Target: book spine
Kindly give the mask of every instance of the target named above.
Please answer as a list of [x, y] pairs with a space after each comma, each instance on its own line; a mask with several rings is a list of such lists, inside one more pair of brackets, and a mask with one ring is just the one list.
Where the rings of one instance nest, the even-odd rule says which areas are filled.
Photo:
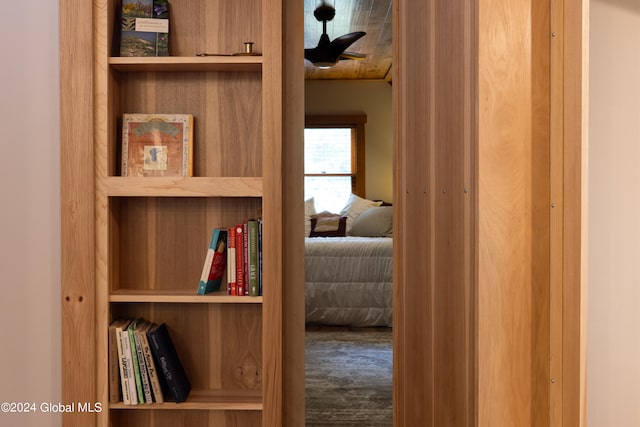
[[226, 230], [220, 230], [215, 245], [215, 249], [205, 288], [205, 294], [219, 290], [221, 286], [225, 272], [226, 264], [226, 254], [227, 234]]
[[161, 386], [160, 382], [147, 337], [146, 332], [142, 332], [140, 337], [142, 345], [143, 353], [151, 386], [156, 403], [162, 403], [164, 400]]
[[191, 389], [191, 386], [185, 373], [169, 334], [165, 324], [162, 324], [150, 330], [147, 335], [152, 352], [159, 367], [163, 374], [170, 392], [177, 403], [185, 401]]
[[249, 279], [250, 281], [249, 272], [249, 246], [248, 225], [248, 221], [244, 221], [243, 226], [243, 261], [244, 283], [244, 295], [249, 297], [250, 293], [250, 286]]
[[259, 254], [258, 258], [259, 260], [259, 272], [258, 276], [259, 284], [259, 295], [263, 295], [263, 237], [263, 222], [261, 218], [258, 222], [258, 231], [259, 235], [258, 240]]
[[249, 260], [248, 264], [249, 276], [249, 296], [259, 296], [258, 269], [258, 223], [254, 220], [250, 220], [248, 223], [248, 258]]
[[109, 326], [108, 335], [109, 371], [109, 402], [114, 403], [121, 401], [120, 366], [117, 342], [118, 338], [116, 328], [113, 324]]
[[123, 114], [122, 139], [123, 143], [122, 143], [121, 166], [121, 176], [129, 176], [128, 169], [128, 159], [129, 155], [128, 150], [128, 142], [129, 136], [128, 127], [128, 122], [131, 115], [127, 113]]
[[236, 239], [235, 232], [235, 227], [230, 227], [228, 230], [228, 235], [227, 262], [228, 294], [233, 296], [237, 295], [237, 288], [236, 265], [236, 260], [235, 243]]
[[139, 366], [137, 349], [135, 343], [135, 338], [132, 323], [128, 330], [130, 342], [130, 349], [132, 357], [132, 362], [133, 370], [135, 378], [135, 383], [137, 392], [138, 402], [140, 404], [144, 403], [144, 393], [142, 384], [141, 379]]
[[141, 338], [139, 330], [134, 330], [134, 335], [138, 362], [144, 397], [144, 402], [148, 404], [153, 402], [151, 391], [151, 387], [143, 351]]
[[[121, 331], [121, 342], [123, 353], [123, 367], [125, 371], [126, 381], [127, 384], [126, 389], [126, 394], [128, 397], [129, 404], [134, 405], [138, 404], [138, 401], [136, 389], [135, 375], [134, 374], [132, 356], [128, 331], [126, 328]], [[127, 401], [127, 397], [124, 397], [125, 405]], [[123, 387], [123, 394], [125, 393]]]
[[236, 246], [235, 250], [236, 256], [236, 272], [237, 294], [239, 296], [244, 296], [244, 287], [245, 283], [244, 270], [244, 251], [243, 247], [244, 243], [243, 230], [243, 224], [238, 224], [235, 229], [236, 235]]
[[203, 295], [207, 293], [207, 288], [209, 277], [213, 263], [214, 258], [216, 249], [216, 245], [221, 231], [217, 228], [213, 230], [210, 240], [205, 259], [198, 286], [197, 293]]
[[121, 380], [120, 383], [122, 394], [122, 400], [125, 405], [130, 405], [131, 403], [129, 387], [128, 372], [126, 353], [122, 341], [123, 327], [118, 327], [115, 331], [117, 343], [117, 347], [118, 355], [120, 376]]

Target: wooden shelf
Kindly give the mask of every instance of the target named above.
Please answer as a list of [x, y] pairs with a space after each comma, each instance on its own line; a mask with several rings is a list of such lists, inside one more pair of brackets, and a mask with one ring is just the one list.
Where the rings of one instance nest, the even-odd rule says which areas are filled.
[[207, 56], [203, 57], [195, 56], [193, 57], [110, 57], [108, 61], [110, 67], [118, 71], [133, 72], [144, 72], [155, 71], [162, 72], [209, 71], [238, 72], [257, 72], [261, 71], [263, 61], [262, 56]]
[[138, 197], [261, 197], [263, 193], [263, 182], [262, 177], [131, 177], [106, 177], [105, 182], [107, 196]]
[[206, 303], [229, 304], [260, 304], [264, 301], [262, 296], [255, 297], [245, 296], [232, 296], [228, 295], [223, 291], [215, 292], [205, 295], [197, 295], [195, 291], [173, 290], [149, 290], [121, 289], [111, 293], [109, 297], [109, 302], [132, 303]]
[[[98, 0], [92, 3], [89, 23], [92, 40], [90, 101], [75, 109], [93, 117], [91, 133], [75, 136], [74, 147], [84, 156], [90, 136], [91, 153], [82, 166], [93, 173], [90, 184], [95, 224], [91, 257], [96, 259], [95, 280], [86, 282], [97, 301], [89, 330], [99, 334], [88, 374], [64, 373], [75, 381], [66, 389], [74, 392], [88, 376], [94, 385], [78, 396], [95, 396], [105, 410], [95, 416], [95, 425], [131, 425], [149, 427], [161, 420], [165, 425], [182, 425], [186, 416], [191, 424], [242, 427], [266, 426], [281, 418], [280, 295], [282, 271], [282, 129], [282, 74], [278, 60], [282, 33], [279, 20], [280, 0], [254, 0], [248, 5], [238, 1], [181, 0], [171, 7], [171, 51], [178, 56], [160, 57], [125, 57], [109, 56], [118, 49], [120, 1]], [[166, 323], [193, 388], [187, 401], [130, 405], [109, 402], [115, 386], [113, 347], [108, 347], [109, 325], [113, 319], [133, 319], [139, 317], [158, 324]], [[194, 115], [193, 177], [116, 177], [121, 150], [122, 116], [129, 112], [178, 112]], [[255, 216], [260, 212], [265, 221], [263, 286], [275, 295], [271, 298], [226, 295], [226, 290], [198, 296], [197, 285], [212, 228], [228, 227]], [[252, 40], [263, 55], [196, 56], [196, 52], [234, 53], [243, 40]]]
[[228, 390], [221, 391], [217, 390], [193, 390], [186, 401], [178, 403], [172, 402], [144, 404], [138, 405], [126, 405], [123, 403], [110, 403], [110, 409], [129, 410], [227, 410], [250, 411], [261, 411], [263, 407], [260, 391], [235, 391], [231, 392]]

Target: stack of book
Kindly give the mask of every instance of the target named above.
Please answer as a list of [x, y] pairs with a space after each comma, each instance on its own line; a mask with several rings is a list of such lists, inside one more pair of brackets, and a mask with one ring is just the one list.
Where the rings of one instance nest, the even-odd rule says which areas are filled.
[[167, 328], [164, 323], [158, 325], [140, 318], [132, 320], [117, 320], [111, 323], [109, 330], [110, 402], [122, 402], [127, 405], [149, 404], [154, 402], [159, 403], [169, 400], [180, 402], [185, 401], [191, 389], [190, 384], [171, 339]]
[[198, 293], [202, 295], [220, 290], [223, 282], [227, 285], [226, 294], [236, 296], [262, 296], [262, 221], [251, 219], [227, 228], [217, 228], [213, 230], [198, 287]]

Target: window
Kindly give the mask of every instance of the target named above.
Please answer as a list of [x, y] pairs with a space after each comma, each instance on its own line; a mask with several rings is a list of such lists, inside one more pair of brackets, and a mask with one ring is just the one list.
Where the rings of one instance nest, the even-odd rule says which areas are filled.
[[353, 193], [365, 198], [364, 151], [364, 125], [366, 121], [366, 115], [351, 115], [349, 116], [307, 116], [304, 137], [304, 172], [305, 200], [314, 197], [317, 212], [326, 211], [338, 213], [344, 207], [350, 194]]

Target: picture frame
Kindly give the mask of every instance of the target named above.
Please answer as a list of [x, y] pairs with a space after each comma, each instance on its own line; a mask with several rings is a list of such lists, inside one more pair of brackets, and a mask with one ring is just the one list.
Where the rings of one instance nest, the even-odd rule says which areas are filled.
[[138, 176], [149, 177], [159, 176], [163, 177], [172, 176], [193, 177], [193, 114], [153, 114], [123, 113], [122, 136], [121, 176], [128, 177]]

